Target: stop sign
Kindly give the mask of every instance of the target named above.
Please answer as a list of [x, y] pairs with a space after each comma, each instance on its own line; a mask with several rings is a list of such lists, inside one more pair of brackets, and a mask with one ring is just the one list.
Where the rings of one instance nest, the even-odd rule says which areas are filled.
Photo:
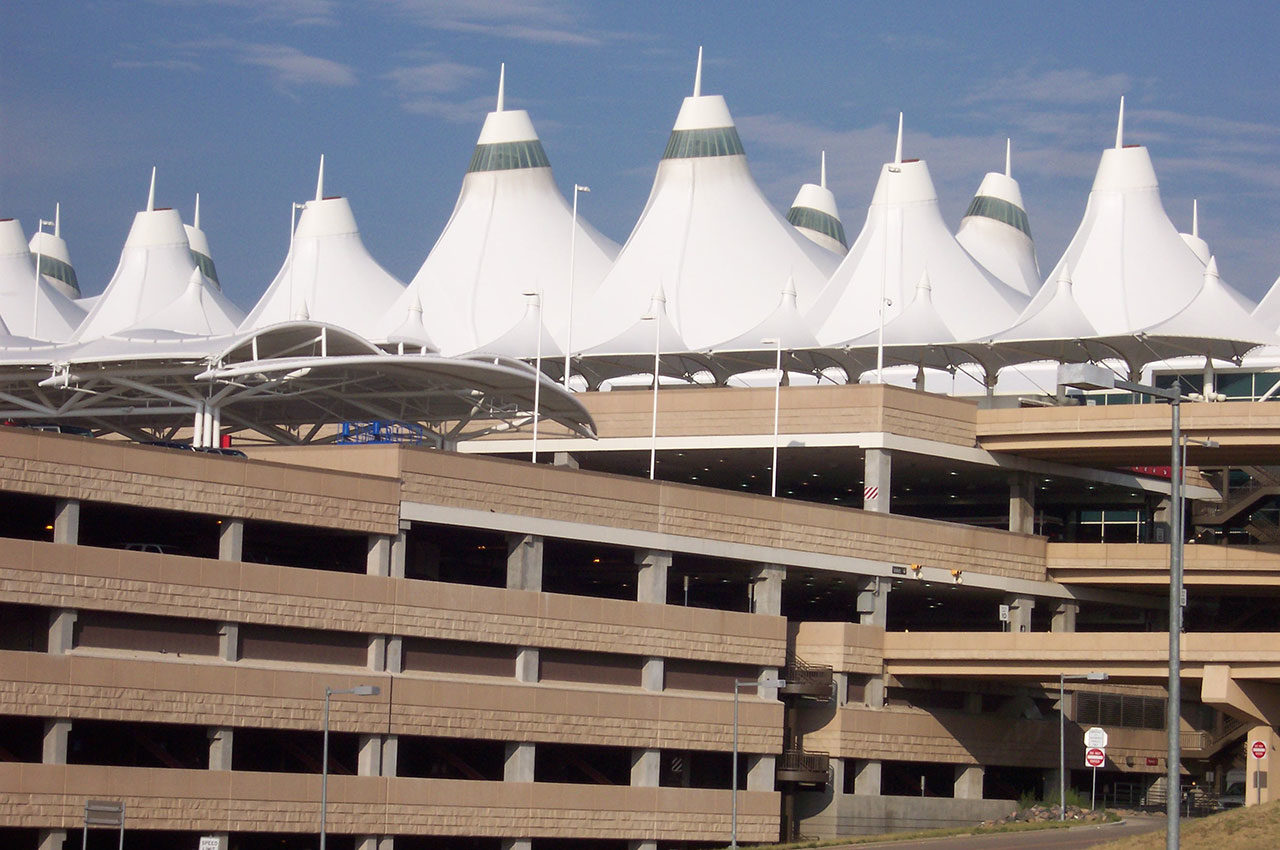
[[1104, 748], [1092, 747], [1086, 750], [1085, 757], [1086, 766], [1096, 768], [1104, 765], [1106, 758]]
[[1251, 743], [1250, 748], [1250, 752], [1255, 759], [1263, 759], [1267, 754], [1267, 746], [1265, 742], [1260, 740], [1258, 740]]

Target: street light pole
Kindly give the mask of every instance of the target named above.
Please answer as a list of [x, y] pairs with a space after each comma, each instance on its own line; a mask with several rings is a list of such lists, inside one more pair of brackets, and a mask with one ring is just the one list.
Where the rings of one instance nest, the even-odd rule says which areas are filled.
[[1059, 693], [1059, 797], [1060, 821], [1065, 820], [1065, 773], [1066, 769], [1065, 758], [1065, 680], [1108, 681], [1109, 674], [1102, 672], [1091, 672], [1083, 675], [1068, 675], [1060, 672]]
[[329, 720], [330, 698], [335, 695], [375, 696], [380, 693], [380, 687], [373, 685], [362, 684], [346, 689], [336, 689], [326, 686], [325, 691], [323, 722], [322, 769], [321, 806], [320, 833], [320, 850], [325, 850], [326, 846], [327, 822], [327, 776], [329, 741]]
[[781, 688], [785, 686], [785, 680], [777, 679], [760, 680], [756, 679], [735, 679], [734, 684], [733, 716], [732, 771], [731, 786], [732, 790], [731, 817], [731, 843], [730, 847], [734, 850], [738, 847], [737, 840], [738, 757], [739, 726], [738, 721], [739, 692], [742, 687], [769, 688]]
[[781, 349], [782, 341], [780, 336], [776, 338], [762, 339], [763, 344], [776, 346], [776, 358], [775, 369], [777, 373], [774, 396], [773, 429], [771, 475], [771, 497], [776, 497], [777, 487], [777, 477], [779, 426], [780, 392], [783, 376], [781, 365]]
[[540, 388], [542, 373], [542, 345], [543, 327], [542, 296], [541, 291], [525, 291], [524, 295], [532, 299], [537, 311], [537, 318], [536, 331], [537, 335], [534, 382], [534, 404], [532, 430], [531, 463], [537, 463], [537, 444], [540, 413]]
[[573, 191], [572, 218], [570, 247], [566, 338], [564, 372], [564, 389], [569, 390], [572, 346], [572, 326], [574, 302], [577, 221], [578, 211], [578, 193], [591, 191], [589, 187], [574, 183]]
[[1166, 784], [1166, 850], [1178, 850], [1180, 843], [1180, 701], [1181, 694], [1180, 639], [1182, 620], [1183, 564], [1183, 484], [1182, 480], [1180, 406], [1183, 396], [1175, 387], [1167, 389], [1119, 379], [1109, 370], [1095, 364], [1061, 364], [1058, 368], [1057, 384], [1086, 389], [1107, 389], [1116, 388], [1169, 401], [1171, 409], [1170, 566], [1168, 614], [1169, 648], [1168, 673]]

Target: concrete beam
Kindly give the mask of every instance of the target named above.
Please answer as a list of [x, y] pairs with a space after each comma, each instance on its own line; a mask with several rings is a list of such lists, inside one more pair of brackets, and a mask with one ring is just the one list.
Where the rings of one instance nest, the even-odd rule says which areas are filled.
[[1204, 665], [1201, 689], [1201, 701], [1237, 718], [1247, 721], [1258, 721], [1273, 726], [1280, 725], [1280, 686], [1266, 682], [1235, 679], [1232, 675], [1230, 665]]

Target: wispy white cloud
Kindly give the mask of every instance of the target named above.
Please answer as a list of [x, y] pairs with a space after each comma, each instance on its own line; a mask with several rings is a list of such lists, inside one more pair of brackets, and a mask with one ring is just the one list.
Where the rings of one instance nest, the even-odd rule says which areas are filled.
[[988, 101], [1006, 104], [1043, 103], [1061, 105], [1081, 105], [1115, 101], [1121, 95], [1134, 89], [1134, 79], [1126, 74], [1100, 74], [1084, 69], [1058, 69], [1039, 72], [1024, 69], [1001, 78], [987, 81], [973, 88], [963, 102], [972, 103]]
[[618, 34], [595, 30], [585, 25], [585, 12], [589, 6], [557, 0], [471, 0], [461, 3], [450, 0], [383, 0], [386, 4], [401, 14], [422, 25], [441, 30], [476, 34], [525, 42], [566, 46], [596, 46], [618, 38]]
[[477, 123], [479, 119], [494, 108], [494, 101], [492, 97], [476, 97], [461, 102], [430, 95], [405, 98], [402, 102], [402, 108], [409, 113], [441, 118], [452, 123]]
[[120, 60], [112, 63], [112, 67], [124, 69], [148, 69], [153, 68], [162, 70], [181, 71], [202, 71], [202, 67], [196, 62], [190, 60], [174, 59], [163, 59], [159, 60]]
[[456, 91], [472, 81], [486, 76], [487, 72], [475, 66], [461, 64], [449, 61], [437, 61], [424, 64], [397, 68], [383, 75], [384, 79], [391, 81], [397, 90], [407, 93], [421, 93], [442, 94]]
[[245, 13], [252, 20], [281, 22], [296, 26], [332, 26], [338, 22], [336, 0], [271, 0], [267, 3], [260, 0], [150, 0], [160, 5], [184, 7], [212, 6], [229, 8]]
[[336, 61], [306, 53], [288, 44], [247, 42], [230, 39], [212, 39], [176, 45], [177, 49], [197, 54], [217, 52], [229, 55], [235, 63], [266, 70], [277, 89], [290, 93], [298, 87], [312, 85], [335, 87], [350, 87], [357, 82], [356, 73], [350, 66]]

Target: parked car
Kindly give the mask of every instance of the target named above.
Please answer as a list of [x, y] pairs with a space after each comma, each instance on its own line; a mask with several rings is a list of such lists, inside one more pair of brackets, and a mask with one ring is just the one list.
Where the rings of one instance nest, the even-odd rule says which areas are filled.
[[226, 447], [195, 447], [196, 451], [230, 457], [245, 458], [249, 457], [242, 451], [237, 449]]
[[1241, 807], [1245, 805], [1245, 784], [1242, 780], [1228, 784], [1224, 792], [1218, 798], [1219, 806], [1225, 809]]
[[189, 444], [171, 440], [153, 440], [151, 441], [145, 441], [141, 443], [142, 445], [188, 451], [195, 451], [194, 447]]

